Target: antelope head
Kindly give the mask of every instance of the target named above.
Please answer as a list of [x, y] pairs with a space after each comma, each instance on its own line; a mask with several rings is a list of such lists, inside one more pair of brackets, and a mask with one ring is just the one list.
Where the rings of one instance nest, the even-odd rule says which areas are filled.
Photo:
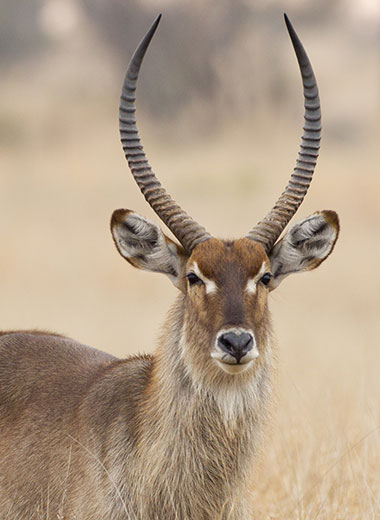
[[285, 20], [301, 72], [304, 94], [305, 122], [301, 145], [295, 168], [284, 191], [267, 215], [243, 238], [232, 241], [221, 240], [213, 237], [181, 209], [162, 186], [150, 167], [139, 138], [135, 115], [135, 90], [141, 64], [147, 48], [158, 25], [160, 16], [156, 20], [136, 50], [129, 65], [122, 89], [120, 108], [120, 129], [122, 145], [132, 173], [146, 200], [179, 241], [175, 242], [165, 235], [157, 225], [130, 210], [116, 210], [112, 215], [111, 228], [116, 246], [122, 256], [135, 267], [142, 269], [166, 274], [183, 294], [182, 341], [183, 348], [181, 354], [188, 368], [200, 375], [227, 377], [250, 373], [250, 369], [260, 364], [270, 332], [269, 313], [267, 303], [268, 295], [288, 274], [311, 270], [320, 265], [332, 252], [339, 233], [338, 215], [332, 211], [319, 211], [292, 226], [279, 241], [280, 235], [303, 201], [311, 181], [319, 150], [321, 135], [321, 115], [318, 89], [312, 68], [303, 46], [286, 15]]

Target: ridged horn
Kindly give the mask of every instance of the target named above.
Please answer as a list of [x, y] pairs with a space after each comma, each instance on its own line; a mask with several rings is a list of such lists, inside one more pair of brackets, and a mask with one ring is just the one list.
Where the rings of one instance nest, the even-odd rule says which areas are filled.
[[191, 252], [197, 244], [211, 237], [205, 229], [188, 216], [164, 189], [152, 170], [143, 149], [136, 124], [136, 116], [135, 95], [137, 82], [140, 69], [145, 53], [160, 21], [161, 15], [159, 15], [136, 49], [129, 64], [122, 88], [119, 111], [120, 136], [124, 152], [133, 176], [147, 201], [156, 213], [172, 232], [187, 251]]
[[320, 146], [321, 134], [321, 116], [320, 103], [317, 84], [311, 64], [305, 50], [288, 17], [284, 14], [286, 24], [296, 55], [302, 78], [305, 110], [304, 115], [305, 122], [301, 145], [296, 164], [287, 186], [271, 210], [249, 233], [247, 237], [262, 244], [265, 248], [269, 252], [288, 223], [295, 213], [302, 202], [310, 185], [316, 164]]

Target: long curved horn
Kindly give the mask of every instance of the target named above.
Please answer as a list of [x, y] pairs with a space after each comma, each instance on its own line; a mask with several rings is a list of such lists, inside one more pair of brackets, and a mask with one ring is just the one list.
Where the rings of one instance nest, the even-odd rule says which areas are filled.
[[296, 54], [302, 77], [305, 110], [304, 114], [305, 124], [297, 162], [288, 184], [270, 212], [250, 231], [247, 237], [262, 244], [269, 252], [276, 241], [302, 202], [310, 185], [316, 164], [319, 151], [321, 136], [321, 114], [318, 88], [311, 64], [305, 50], [286, 14], [284, 14], [286, 25]]
[[141, 143], [136, 124], [135, 92], [139, 71], [146, 51], [159, 23], [161, 15], [159, 15], [137, 48], [129, 64], [122, 89], [119, 111], [120, 132], [123, 149], [133, 176], [147, 201], [159, 217], [169, 228], [187, 251], [191, 252], [197, 244], [210, 238], [210, 234], [183, 211], [162, 186], [152, 170], [149, 164]]

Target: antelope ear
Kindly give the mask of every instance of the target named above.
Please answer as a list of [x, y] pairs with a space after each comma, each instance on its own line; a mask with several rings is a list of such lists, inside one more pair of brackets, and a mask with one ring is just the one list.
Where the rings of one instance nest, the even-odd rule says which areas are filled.
[[120, 254], [132, 265], [137, 268], [149, 271], [162, 273], [168, 276], [176, 287], [183, 290], [184, 281], [183, 270], [187, 257], [183, 248], [166, 236], [156, 224], [137, 214], [130, 210], [119, 209], [114, 211], [111, 220], [111, 231], [116, 246]]
[[332, 252], [339, 234], [339, 221], [337, 212], [325, 210], [318, 212], [299, 222], [289, 229], [285, 235], [273, 248], [269, 255], [273, 277], [271, 284], [271, 289], [276, 288], [286, 276], [292, 273], [308, 271], [312, 270], [319, 266]]

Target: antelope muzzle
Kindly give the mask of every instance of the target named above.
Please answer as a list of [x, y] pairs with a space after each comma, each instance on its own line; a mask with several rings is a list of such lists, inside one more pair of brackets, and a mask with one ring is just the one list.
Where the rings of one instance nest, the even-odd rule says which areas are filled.
[[248, 366], [259, 354], [253, 332], [245, 329], [237, 329], [225, 329], [219, 332], [217, 336], [215, 346], [211, 356], [221, 365], [221, 367], [228, 372], [234, 371], [232, 372], [238, 372], [249, 367]]

